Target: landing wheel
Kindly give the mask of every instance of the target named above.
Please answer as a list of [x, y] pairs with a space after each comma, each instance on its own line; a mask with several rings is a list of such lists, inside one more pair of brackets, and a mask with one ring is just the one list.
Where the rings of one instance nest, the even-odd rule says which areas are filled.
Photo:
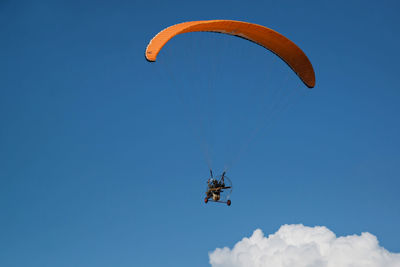
[[205, 203], [208, 203], [208, 199], [207, 196], [204, 200]]
[[231, 204], [231, 200], [227, 200], [227, 205], [230, 206]]

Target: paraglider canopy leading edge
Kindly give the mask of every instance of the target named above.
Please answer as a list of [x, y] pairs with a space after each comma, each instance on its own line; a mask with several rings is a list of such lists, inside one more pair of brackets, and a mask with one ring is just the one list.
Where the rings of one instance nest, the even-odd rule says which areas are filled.
[[240, 37], [260, 45], [276, 54], [294, 71], [307, 87], [312, 88], [315, 86], [315, 74], [311, 63], [303, 51], [297, 45], [281, 34], [271, 29], [257, 24], [231, 20], [205, 20], [203, 21], [196, 21], [186, 22], [174, 25], [167, 28], [158, 33], [149, 43], [146, 49], [145, 56], [148, 61], [152, 62], [156, 61], [157, 56], [165, 44], [175, 36], [179, 34], [193, 32], [216, 32]]

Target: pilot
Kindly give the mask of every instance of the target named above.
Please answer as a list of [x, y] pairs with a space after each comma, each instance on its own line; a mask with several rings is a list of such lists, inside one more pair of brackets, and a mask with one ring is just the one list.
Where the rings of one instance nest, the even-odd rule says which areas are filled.
[[213, 182], [213, 187], [216, 188], [220, 187], [220, 185], [218, 181], [219, 180], [213, 179], [212, 184]]

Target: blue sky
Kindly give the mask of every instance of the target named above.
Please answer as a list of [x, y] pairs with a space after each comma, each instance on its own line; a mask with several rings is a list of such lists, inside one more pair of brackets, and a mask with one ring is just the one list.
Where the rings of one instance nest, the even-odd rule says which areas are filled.
[[[0, 5], [0, 208], [0, 266], [208, 266], [208, 253], [217, 247], [230, 246], [260, 227], [266, 234], [275, 232], [282, 224], [302, 223], [309, 226], [324, 225], [340, 236], [368, 231], [377, 236], [382, 246], [393, 252], [399, 252], [400, 224], [399, 192], [400, 162], [399, 90], [398, 79], [400, 8], [396, 1], [152, 1], [3, 1]], [[235, 187], [231, 206], [203, 204], [202, 198], [208, 171], [201, 149], [188, 124], [188, 116], [178, 99], [178, 92], [157, 71], [162, 64], [145, 62], [144, 51], [149, 40], [164, 27], [184, 21], [218, 18], [240, 20], [262, 24], [286, 35], [304, 50], [314, 65], [317, 79], [316, 88], [273, 123], [268, 133], [261, 132], [229, 173]], [[253, 59], [263, 50], [249, 45]], [[214, 138], [223, 141], [226, 134], [217, 131]], [[233, 94], [225, 96], [227, 103], [237, 101]], [[233, 67], [226, 66], [232, 76], [238, 76]], [[255, 62], [255, 67], [262, 67], [264, 62]], [[168, 54], [173, 57], [173, 46]]]

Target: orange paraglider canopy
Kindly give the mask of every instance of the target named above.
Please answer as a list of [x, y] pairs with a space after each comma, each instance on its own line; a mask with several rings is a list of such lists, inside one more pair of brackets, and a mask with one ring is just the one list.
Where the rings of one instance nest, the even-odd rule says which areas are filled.
[[315, 74], [312, 65], [307, 57], [300, 48], [286, 37], [275, 31], [266, 27], [256, 24], [245, 22], [229, 20], [208, 20], [204, 21], [196, 21], [186, 22], [174, 25], [167, 28], [158, 33], [149, 43], [146, 49], [145, 56], [147, 60], [152, 62], [156, 61], [157, 55], [165, 44], [176, 35], [191, 32], [214, 32], [227, 34], [241, 37], [258, 44], [273, 52], [288, 64], [304, 83], [307, 87], [312, 88], [315, 86]]

